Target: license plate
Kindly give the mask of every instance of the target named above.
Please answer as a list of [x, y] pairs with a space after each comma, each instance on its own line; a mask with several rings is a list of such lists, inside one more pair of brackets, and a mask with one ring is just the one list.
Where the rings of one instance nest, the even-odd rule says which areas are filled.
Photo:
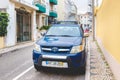
[[51, 67], [66, 68], [68, 68], [68, 66], [67, 62], [63, 62], [53, 61], [42, 61], [42, 66]]

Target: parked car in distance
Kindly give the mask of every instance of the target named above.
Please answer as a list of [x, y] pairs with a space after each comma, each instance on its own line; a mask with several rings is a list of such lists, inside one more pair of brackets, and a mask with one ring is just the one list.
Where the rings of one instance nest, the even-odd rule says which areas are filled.
[[59, 68], [70, 69], [74, 69], [80, 71], [81, 73], [85, 73], [86, 59], [86, 55], [85, 50], [86, 44], [83, 32], [81, 28], [78, 24], [69, 24], [63, 23], [65, 24], [56, 24], [52, 25], [45, 35], [35, 43], [35, 46], [33, 52], [33, 58], [34, 68], [37, 70], [39, 70], [45, 67], [50, 68], [54, 68], [61, 69]]
[[90, 28], [86, 27], [84, 29], [84, 36], [88, 37], [89, 35], [89, 29]]

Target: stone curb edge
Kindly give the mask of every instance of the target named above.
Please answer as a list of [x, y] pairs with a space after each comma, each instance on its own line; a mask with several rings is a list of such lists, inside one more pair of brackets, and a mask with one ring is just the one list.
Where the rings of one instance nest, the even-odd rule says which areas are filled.
[[22, 44], [11, 47], [2, 49], [0, 49], [0, 56], [2, 56], [2, 55], [15, 50], [24, 48], [30, 46], [31, 46], [35, 43], [34, 42], [30, 42], [28, 43], [24, 43], [22, 46]]
[[85, 63], [87, 63], [86, 67], [85, 80], [90, 80], [90, 43], [88, 38], [87, 43], [87, 62]]

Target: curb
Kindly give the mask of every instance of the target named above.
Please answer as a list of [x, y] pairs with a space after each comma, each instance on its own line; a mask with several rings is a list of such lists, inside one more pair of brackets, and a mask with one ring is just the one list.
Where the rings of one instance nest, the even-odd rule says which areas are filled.
[[85, 80], [90, 80], [90, 46], [89, 37], [87, 40], [87, 62], [85, 63], [87, 63], [86, 67]]
[[2, 55], [15, 50], [21, 49], [26, 47], [31, 46], [35, 43], [33, 42], [28, 42], [30, 43], [25, 43], [17, 45], [14, 46], [1, 49], [0, 50], [0, 56], [2, 56]]

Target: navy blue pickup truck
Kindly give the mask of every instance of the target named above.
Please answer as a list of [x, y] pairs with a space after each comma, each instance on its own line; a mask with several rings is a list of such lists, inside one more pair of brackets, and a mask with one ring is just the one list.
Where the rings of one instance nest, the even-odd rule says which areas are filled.
[[86, 43], [83, 31], [81, 27], [77, 24], [67, 24], [63, 23], [65, 24], [56, 24], [52, 25], [45, 35], [40, 39], [36, 42], [33, 52], [33, 57], [34, 67], [37, 71], [38, 70], [45, 67], [57, 68], [74, 69], [78, 69], [82, 72], [85, 73], [86, 59], [85, 47]]

